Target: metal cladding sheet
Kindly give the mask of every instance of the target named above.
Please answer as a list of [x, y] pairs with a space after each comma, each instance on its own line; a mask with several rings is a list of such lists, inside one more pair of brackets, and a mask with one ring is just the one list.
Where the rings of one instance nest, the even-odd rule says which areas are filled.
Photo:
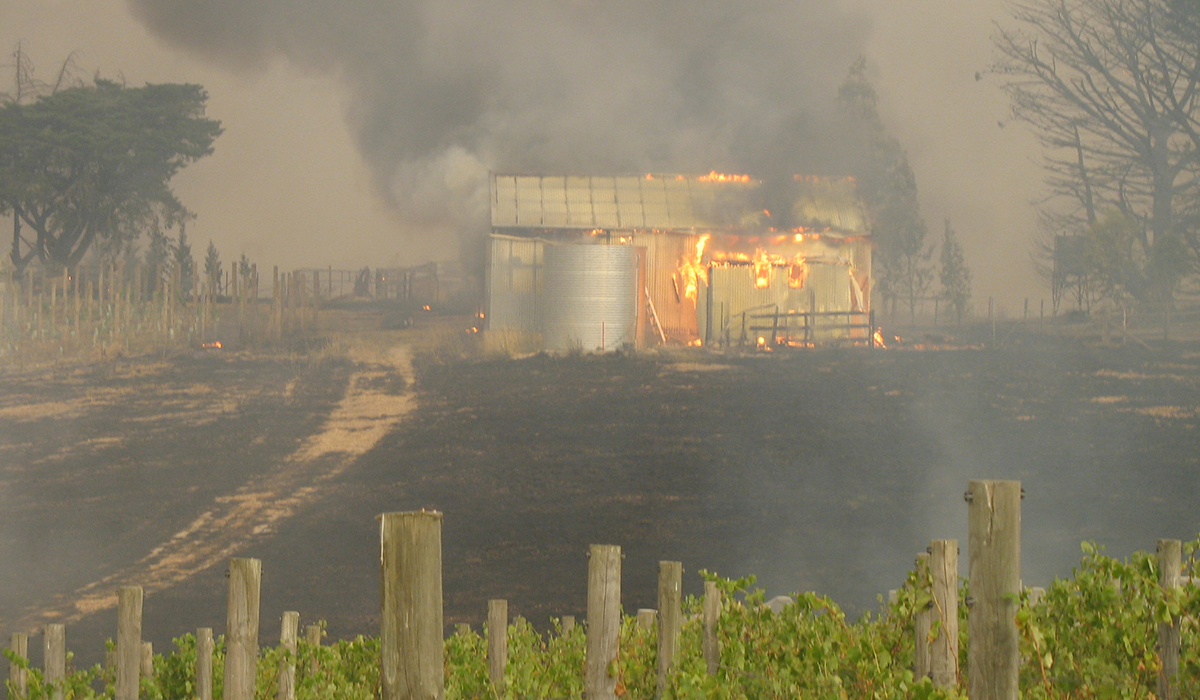
[[494, 235], [489, 239], [489, 251], [486, 283], [488, 288], [486, 316], [488, 330], [505, 330], [532, 333], [537, 331], [542, 289], [542, 274], [543, 240]]
[[636, 286], [638, 265], [637, 249], [629, 246], [587, 245], [546, 246], [544, 253], [544, 300], [542, 329], [546, 349], [554, 350], [610, 351], [636, 342], [637, 300]]

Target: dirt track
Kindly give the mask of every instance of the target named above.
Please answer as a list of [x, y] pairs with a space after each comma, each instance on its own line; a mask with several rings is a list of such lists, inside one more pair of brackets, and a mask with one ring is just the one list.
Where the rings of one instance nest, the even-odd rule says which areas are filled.
[[234, 554], [264, 559], [263, 640], [272, 639], [282, 609], [328, 620], [333, 636], [374, 631], [378, 594], [376, 513], [430, 507], [446, 512], [444, 564], [448, 621], [480, 621], [489, 597], [509, 597], [513, 611], [540, 623], [551, 614], [582, 613], [587, 543], [624, 545], [626, 608], [651, 606], [656, 560], [681, 559], [689, 573], [686, 592], [696, 592], [699, 567], [731, 575], [755, 573], [772, 594], [814, 588], [859, 611], [898, 581], [930, 538], [966, 537], [962, 493], [969, 478], [1021, 478], [1025, 486], [1025, 581], [1038, 582], [1070, 570], [1082, 539], [1095, 539], [1119, 554], [1152, 546], [1157, 537], [1192, 538], [1200, 527], [1194, 506], [1200, 462], [1200, 347], [1097, 349], [1014, 337], [1004, 349], [925, 352], [818, 351], [782, 356], [716, 357], [701, 354], [441, 363], [418, 359], [415, 391], [388, 347], [417, 340], [420, 329], [372, 336], [372, 353], [349, 358], [202, 354], [65, 371], [6, 375], [0, 409], [0, 556], [10, 564], [0, 575], [0, 624], [29, 626], [52, 615], [71, 620], [67, 641], [82, 661], [97, 660], [101, 640], [116, 628], [111, 609], [88, 615], [76, 603], [126, 580], [147, 584], [146, 635], [160, 648], [171, 635], [223, 623], [224, 557]]

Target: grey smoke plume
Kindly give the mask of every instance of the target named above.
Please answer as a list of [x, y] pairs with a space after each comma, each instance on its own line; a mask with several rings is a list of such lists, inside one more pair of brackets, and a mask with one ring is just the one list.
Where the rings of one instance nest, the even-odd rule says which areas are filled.
[[487, 170], [560, 172], [733, 171], [761, 175], [838, 170], [827, 139], [836, 87], [865, 43], [866, 21], [818, 0], [507, 0], [204, 0], [127, 0], [134, 14], [157, 35], [211, 61], [236, 69], [258, 68], [280, 57], [305, 70], [334, 75], [345, 84], [349, 105], [347, 120], [379, 191], [415, 229], [435, 235], [486, 228]]

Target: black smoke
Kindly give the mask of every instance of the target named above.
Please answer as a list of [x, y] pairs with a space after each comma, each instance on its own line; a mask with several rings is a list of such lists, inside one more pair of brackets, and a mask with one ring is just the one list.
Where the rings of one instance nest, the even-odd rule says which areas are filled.
[[426, 235], [467, 234], [487, 228], [487, 171], [613, 173], [726, 171], [773, 177], [799, 172], [841, 174], [835, 148], [830, 147], [836, 88], [865, 42], [867, 21], [819, 0], [414, 0], [128, 0], [133, 13], [156, 35], [185, 50], [232, 69], [254, 70], [281, 58], [305, 71], [335, 76], [345, 87], [348, 125], [383, 197], [397, 209], [415, 232]]

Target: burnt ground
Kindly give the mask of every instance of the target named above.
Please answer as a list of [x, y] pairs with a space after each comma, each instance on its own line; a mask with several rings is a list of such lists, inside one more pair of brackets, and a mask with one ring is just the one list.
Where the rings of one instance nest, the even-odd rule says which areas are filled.
[[[853, 613], [873, 608], [877, 595], [896, 585], [931, 538], [958, 538], [966, 555], [965, 485], [970, 478], [1020, 478], [1024, 487], [1024, 580], [1032, 586], [1069, 573], [1083, 540], [1096, 540], [1121, 557], [1165, 537], [1191, 539], [1200, 529], [1197, 480], [1200, 470], [1200, 344], [1103, 348], [1018, 333], [997, 349], [914, 351], [833, 350], [731, 357], [700, 353], [447, 362], [428, 355], [416, 358], [416, 409], [348, 467], [319, 481], [317, 497], [258, 536], [246, 538], [236, 554], [263, 559], [263, 642], [274, 639], [281, 610], [297, 609], [304, 620], [327, 619], [331, 637], [375, 632], [378, 601], [377, 512], [434, 508], [444, 512], [444, 579], [447, 622], [481, 622], [488, 598], [509, 598], [511, 610], [541, 624], [551, 615], [583, 613], [588, 543], [623, 545], [625, 608], [652, 607], [657, 560], [678, 559], [685, 563], [685, 593], [699, 592], [698, 568], [729, 575], [756, 574], [770, 595], [809, 589], [830, 595]], [[136, 560], [221, 498], [289, 455], [330, 416], [355, 367], [348, 360], [265, 356], [190, 355], [159, 361], [2, 377], [0, 498], [0, 625], [9, 624]], [[224, 567], [218, 564], [146, 596], [145, 635], [157, 644], [198, 626], [223, 627]], [[107, 610], [71, 622], [67, 640], [82, 661], [97, 660], [100, 640], [115, 633], [115, 612]], [[78, 401], [88, 391], [110, 403]]]

